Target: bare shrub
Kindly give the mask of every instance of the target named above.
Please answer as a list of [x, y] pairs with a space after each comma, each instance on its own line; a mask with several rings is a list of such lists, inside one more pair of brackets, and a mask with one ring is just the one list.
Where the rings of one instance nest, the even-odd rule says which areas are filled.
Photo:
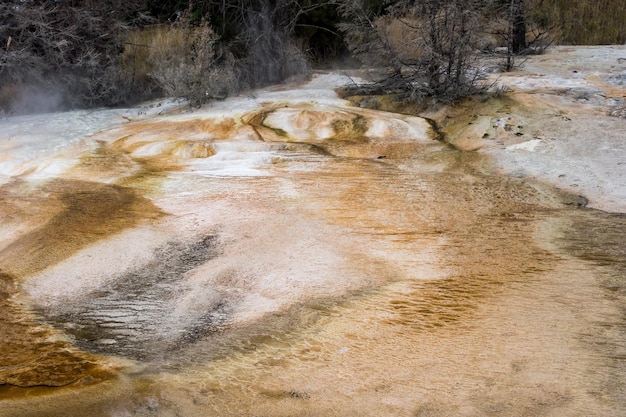
[[393, 49], [394, 43], [387, 30], [390, 20], [371, 8], [367, 1], [361, 0], [339, 0], [339, 9], [344, 20], [337, 26], [344, 35], [344, 41], [352, 53], [361, 61], [372, 67], [391, 68], [397, 72], [401, 66], [401, 55]]
[[0, 3], [0, 41], [6, 45], [0, 51], [0, 88], [10, 84], [19, 85], [25, 91], [16, 95], [19, 102], [2, 104], [4, 112], [20, 112], [39, 107], [34, 102], [32, 106], [27, 105], [26, 97], [46, 96], [55, 97], [42, 110], [53, 110], [51, 106], [54, 101], [60, 108], [76, 106], [110, 105], [119, 103], [127, 95], [118, 70], [121, 34], [128, 28], [126, 19], [133, 15], [140, 20], [144, 19], [137, 12], [143, 5], [142, 0], [131, 0], [123, 2], [118, 0], [86, 0], [82, 2], [6, 0]]
[[538, 23], [538, 8], [544, 0], [508, 0], [493, 2], [492, 14], [496, 23], [488, 26], [487, 32], [499, 38], [505, 48], [505, 58], [501, 68], [505, 71], [510, 71], [522, 66], [524, 59], [520, 61], [519, 56], [542, 54], [554, 43], [559, 31], [559, 26], [544, 21], [542, 25]]
[[218, 38], [209, 25], [208, 21], [204, 20], [197, 25], [193, 25], [187, 15], [180, 17], [179, 22], [166, 30], [159, 31], [152, 39], [149, 50], [149, 64], [152, 69], [150, 74], [167, 96], [188, 99], [192, 105], [199, 105], [211, 99], [225, 97], [239, 88], [233, 58], [224, 52], [217, 42]]
[[426, 97], [435, 97], [441, 101], [451, 101], [483, 91], [486, 87], [481, 82], [484, 77], [476, 62], [475, 53], [481, 31], [480, 18], [485, 2], [477, 0], [442, 0], [400, 1], [380, 15], [373, 14], [365, 0], [342, 0], [340, 9], [347, 22], [340, 26], [353, 53], [369, 65], [383, 66], [388, 69], [387, 74], [378, 84], [382, 93], [401, 92], [408, 98], [419, 99]]
[[257, 87], [277, 83], [296, 76], [307, 76], [310, 72], [310, 67], [307, 59], [291, 37], [299, 13], [304, 12], [303, 6], [294, 0], [279, 0], [275, 2], [263, 2], [260, 7], [242, 7], [240, 13], [240, 21], [241, 31], [238, 38], [245, 50], [242, 61], [242, 79], [250, 87]]
[[157, 32], [151, 41], [149, 50], [150, 74], [166, 95], [188, 99], [192, 104], [197, 105], [214, 98], [223, 98], [237, 91], [282, 82], [290, 78], [307, 76], [310, 72], [309, 62], [291, 36], [298, 14], [304, 11], [295, 0], [282, 0], [275, 2], [250, 3], [245, 1], [235, 2], [220, 12], [228, 12], [235, 26], [230, 29], [238, 33], [227, 43], [217, 35], [207, 20], [193, 20], [191, 11], [184, 12], [169, 29]]
[[269, 29], [256, 36], [254, 30], [248, 33], [250, 45], [250, 49], [243, 62], [242, 80], [247, 86], [254, 87], [278, 83], [288, 79], [306, 77], [310, 72], [310, 65], [304, 54], [289, 37], [275, 30]]

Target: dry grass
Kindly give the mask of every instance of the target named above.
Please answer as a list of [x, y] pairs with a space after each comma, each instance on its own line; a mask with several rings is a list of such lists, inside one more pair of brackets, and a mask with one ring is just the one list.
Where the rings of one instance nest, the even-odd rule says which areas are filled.
[[[173, 25], [159, 25], [146, 28], [129, 33], [126, 39], [126, 47], [122, 59], [124, 75], [137, 87], [145, 86], [148, 90], [157, 88], [162, 95], [188, 99], [193, 106], [214, 98], [222, 98], [239, 89], [233, 66], [233, 61], [223, 54], [217, 42], [217, 37], [207, 22], [196, 26], [180, 23]], [[189, 21], [181, 18], [180, 22]]]
[[559, 35], [558, 41], [562, 44], [587, 45], [619, 44], [626, 44], [626, 2], [622, 0], [581, 0], [577, 1], [565, 0], [533, 0], [536, 4], [531, 6], [531, 12], [535, 21], [545, 28], [552, 27], [558, 27]]

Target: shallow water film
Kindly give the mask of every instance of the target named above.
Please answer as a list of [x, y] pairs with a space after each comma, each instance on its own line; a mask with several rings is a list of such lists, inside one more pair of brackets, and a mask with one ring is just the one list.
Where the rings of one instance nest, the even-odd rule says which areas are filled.
[[40, 178], [21, 171], [0, 187], [1, 230], [0, 269], [0, 415], [7, 417], [80, 416], [269, 416], [621, 416], [626, 408], [626, 244], [626, 216], [584, 209], [584, 199], [523, 179], [493, 175], [489, 160], [476, 153], [458, 151], [439, 141], [428, 121], [413, 117], [344, 107], [274, 104], [236, 116], [168, 117], [128, 123], [92, 135], [89, 143], [71, 151], [71, 165], [53, 177]]

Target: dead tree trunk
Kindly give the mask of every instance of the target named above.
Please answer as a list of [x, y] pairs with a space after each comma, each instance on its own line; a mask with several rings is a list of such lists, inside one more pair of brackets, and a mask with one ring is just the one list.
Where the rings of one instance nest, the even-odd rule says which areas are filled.
[[513, 54], [518, 54], [522, 52], [527, 48], [526, 35], [526, 23], [524, 5], [524, 0], [511, 0], [509, 23], [509, 52]]

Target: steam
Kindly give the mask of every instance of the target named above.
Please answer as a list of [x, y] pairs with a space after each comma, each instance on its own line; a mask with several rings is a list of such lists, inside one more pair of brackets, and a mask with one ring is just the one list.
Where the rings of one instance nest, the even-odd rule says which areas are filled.
[[2, 100], [0, 102], [0, 107], [6, 113], [14, 115], [50, 113], [65, 110], [67, 106], [63, 89], [56, 86], [47, 86], [26, 85], [22, 86], [15, 86], [2, 89]]

